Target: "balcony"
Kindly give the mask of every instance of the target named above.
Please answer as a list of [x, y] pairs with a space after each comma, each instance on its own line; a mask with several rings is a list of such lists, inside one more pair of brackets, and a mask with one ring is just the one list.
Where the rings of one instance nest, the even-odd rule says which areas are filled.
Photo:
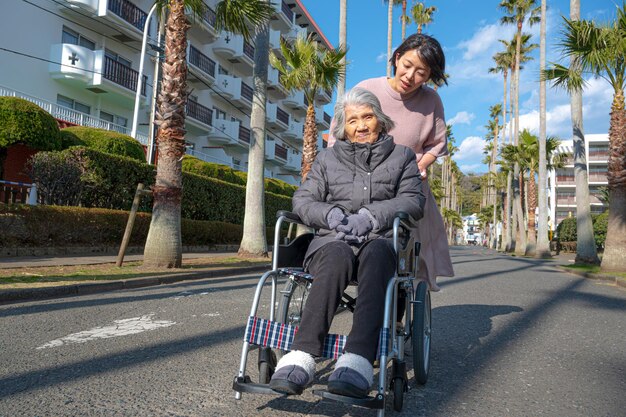
[[192, 100], [188, 100], [186, 105], [187, 123], [199, 129], [201, 133], [205, 133], [208, 131], [212, 130], [212, 110], [209, 108], [200, 104], [197, 102]]
[[303, 91], [292, 91], [283, 101], [284, 105], [295, 110], [305, 110], [308, 108], [305, 104], [305, 99]]
[[254, 48], [251, 44], [244, 40], [242, 36], [227, 32], [223, 32], [221, 36], [213, 45], [213, 50], [215, 54], [227, 60], [234, 65], [237, 70], [246, 75], [252, 75], [254, 62]]
[[289, 126], [289, 114], [283, 110], [279, 108], [277, 104], [268, 102], [266, 105], [266, 116], [268, 127], [275, 131], [277, 130], [282, 131], [286, 130]]
[[211, 90], [211, 93], [219, 97], [219, 95], [231, 100], [236, 98], [239, 99], [241, 94], [241, 87], [242, 81], [240, 78], [228, 75], [218, 74], [216, 78], [216, 82], [215, 84], [217, 88], [216, 90]]
[[576, 205], [576, 200], [575, 196], [561, 196], [561, 197], [557, 195], [556, 202], [558, 207], [559, 206], [563, 206]]
[[212, 123], [213, 129], [208, 135], [209, 141], [213, 143], [225, 145], [234, 145], [238, 144], [239, 132], [239, 127], [240, 123], [237, 121], [230, 121], [222, 119], [213, 119]]
[[288, 94], [287, 89], [283, 85], [280, 80], [280, 74], [278, 70], [269, 66], [268, 71], [267, 92], [270, 97], [271, 98], [278, 101], [286, 98]]
[[331, 121], [331, 116], [325, 112], [323, 110], [321, 107], [317, 107], [315, 111], [316, 123], [320, 129], [325, 130], [329, 129]]
[[609, 157], [609, 153], [607, 149], [607, 151], [594, 151], [590, 150], [589, 153], [589, 159], [588, 157], [589, 162], [604, 162], [604, 163], [608, 162]]
[[289, 139], [302, 139], [303, 135], [303, 123], [296, 121], [292, 119], [289, 125], [289, 127], [286, 131], [282, 133], [282, 137]]
[[271, 17], [271, 24], [274, 29], [281, 31], [287, 31], [294, 25], [295, 19], [294, 13], [284, 0], [279, 0], [273, 1], [271, 3], [275, 10], [275, 14]]
[[238, 138], [241, 144], [249, 145], [251, 137], [251, 133], [250, 129], [240, 125], [239, 127]]
[[327, 104], [331, 102], [332, 98], [332, 93], [334, 92], [331, 89], [327, 90], [319, 90], [315, 98], [319, 102], [323, 104]]
[[[205, 10], [200, 19], [196, 18], [190, 30], [201, 43], [205, 44], [209, 44], [215, 41], [219, 35], [215, 27], [216, 17], [215, 11], [205, 3]], [[193, 14], [188, 10], [187, 15], [192, 18]]]
[[562, 176], [557, 175], [556, 178], [556, 185], [575, 185], [575, 178], [572, 174], [572, 176], [566, 175], [568, 176], [560, 175]]
[[[109, 96], [112, 100], [127, 106], [129, 100], [134, 100], [139, 75], [137, 71], [106, 56], [103, 50], [94, 51], [74, 44], [54, 44], [51, 48], [51, 61], [61, 63], [59, 64], [53, 63], [49, 64], [49, 73], [52, 78], [60, 80], [77, 87], [85, 88], [97, 94], [104, 93], [118, 94], [116, 96]], [[147, 77], [143, 75], [141, 94], [146, 104]]]
[[265, 157], [266, 161], [274, 161], [275, 157], [276, 141], [270, 137], [266, 137], [265, 146]]
[[598, 173], [590, 172], [588, 176], [588, 182], [591, 183], [602, 183], [606, 184], [608, 183], [607, 172]]
[[281, 36], [280, 31], [271, 29], [269, 29], [269, 44], [270, 50], [275, 52], [276, 53], [280, 53], [281, 49], [280, 48], [280, 42]]
[[285, 38], [289, 43], [293, 42], [299, 38], [304, 38], [306, 39], [308, 35], [307, 29], [299, 26], [298, 25], [294, 25], [290, 30], [290, 31], [285, 34]]
[[287, 165], [286, 163], [285, 168], [291, 171], [298, 172], [302, 171], [301, 170], [301, 161], [302, 155], [296, 151], [294, 150], [290, 150], [288, 156], [287, 161]]
[[215, 81], [216, 62], [201, 52], [196, 48], [190, 44], [188, 48], [189, 77], [191, 81], [196, 80], [200, 81], [206, 84], [212, 85]]

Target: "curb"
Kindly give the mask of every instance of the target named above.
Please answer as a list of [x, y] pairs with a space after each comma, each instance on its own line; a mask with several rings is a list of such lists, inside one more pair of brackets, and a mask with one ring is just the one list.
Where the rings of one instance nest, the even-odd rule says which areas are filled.
[[567, 268], [560, 265], [555, 266], [560, 270], [589, 279], [601, 281], [608, 282], [612, 283], [619, 287], [626, 288], [626, 278], [611, 275], [578, 271]]
[[0, 304], [55, 298], [79, 295], [85, 295], [124, 289], [131, 289], [175, 283], [181, 281], [205, 279], [209, 278], [224, 277], [269, 270], [271, 266], [271, 264], [255, 266], [228, 268], [163, 275], [93, 283], [85, 283], [39, 288], [29, 288], [5, 290], [0, 291]]

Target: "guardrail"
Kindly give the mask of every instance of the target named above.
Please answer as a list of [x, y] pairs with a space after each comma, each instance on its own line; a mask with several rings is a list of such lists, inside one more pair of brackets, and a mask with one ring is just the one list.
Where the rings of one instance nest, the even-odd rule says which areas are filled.
[[0, 180], [0, 202], [7, 204], [22, 204], [37, 205], [37, 192], [35, 184], [19, 182], [15, 182]]

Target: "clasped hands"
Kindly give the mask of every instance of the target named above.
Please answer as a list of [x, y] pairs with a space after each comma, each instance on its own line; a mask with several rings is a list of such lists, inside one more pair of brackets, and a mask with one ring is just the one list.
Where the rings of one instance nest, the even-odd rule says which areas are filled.
[[337, 207], [335, 207], [328, 213], [327, 218], [329, 229], [337, 231], [336, 239], [345, 241], [348, 243], [363, 243], [365, 240], [367, 235], [372, 229], [372, 224], [368, 215], [363, 213], [357, 214], [345, 215], [342, 210]]

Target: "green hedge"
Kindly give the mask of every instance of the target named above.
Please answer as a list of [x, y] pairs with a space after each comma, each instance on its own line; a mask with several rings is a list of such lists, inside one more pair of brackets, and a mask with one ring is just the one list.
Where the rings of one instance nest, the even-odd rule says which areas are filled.
[[[569, 217], [562, 220], [557, 227], [556, 234], [559, 244], [562, 248], [575, 251], [575, 243], [577, 240], [577, 222], [575, 217]], [[608, 220], [608, 211], [598, 215], [592, 215], [593, 228], [595, 241], [597, 249], [603, 249], [604, 247], [606, 237]]]
[[[245, 186], [247, 181], [247, 173], [235, 170], [225, 165], [206, 162], [191, 156], [187, 155], [183, 158], [182, 165], [182, 171], [207, 177], [219, 179], [231, 183]], [[265, 191], [276, 194], [292, 197], [297, 187], [279, 179], [271, 178], [265, 178]]]
[[[141, 182], [148, 188], [155, 182], [155, 167], [129, 158], [117, 156], [82, 147], [74, 147], [61, 152], [67, 161], [76, 161], [85, 169], [81, 178], [82, 190], [80, 205], [84, 207], [95, 207], [126, 210], [130, 209], [137, 184]], [[245, 209], [245, 187], [216, 179], [184, 172], [183, 179], [182, 216], [189, 219], [218, 221], [236, 224], [243, 224]], [[275, 221], [275, 213], [279, 210], [291, 210], [291, 197], [265, 192], [266, 224], [273, 225]], [[144, 198], [140, 207], [140, 211], [151, 211], [152, 203], [150, 199]], [[49, 186], [40, 188], [55, 188]]]
[[[128, 218], [128, 212], [124, 211], [93, 208], [50, 206], [5, 205], [0, 203], [0, 235], [0, 247], [55, 247], [80, 246], [91, 247], [120, 245]], [[222, 222], [182, 219], [181, 229], [183, 245], [194, 246], [224, 244], [240, 244], [242, 237], [242, 226]], [[151, 216], [147, 213], [137, 213], [130, 242], [130, 246], [144, 246], [147, 235]], [[273, 238], [273, 229], [268, 228], [267, 233], [268, 244]]]
[[142, 144], [130, 136], [117, 132], [108, 130], [81, 126], [75, 126], [66, 128], [61, 130], [63, 149], [73, 146], [85, 146], [99, 151], [116, 155], [129, 157], [146, 163], [145, 153]]
[[43, 150], [54, 150], [61, 149], [61, 141], [60, 132], [55, 118], [35, 104], [20, 98], [0, 96], [0, 148], [4, 148], [17, 143], [22, 143], [34, 149]]

